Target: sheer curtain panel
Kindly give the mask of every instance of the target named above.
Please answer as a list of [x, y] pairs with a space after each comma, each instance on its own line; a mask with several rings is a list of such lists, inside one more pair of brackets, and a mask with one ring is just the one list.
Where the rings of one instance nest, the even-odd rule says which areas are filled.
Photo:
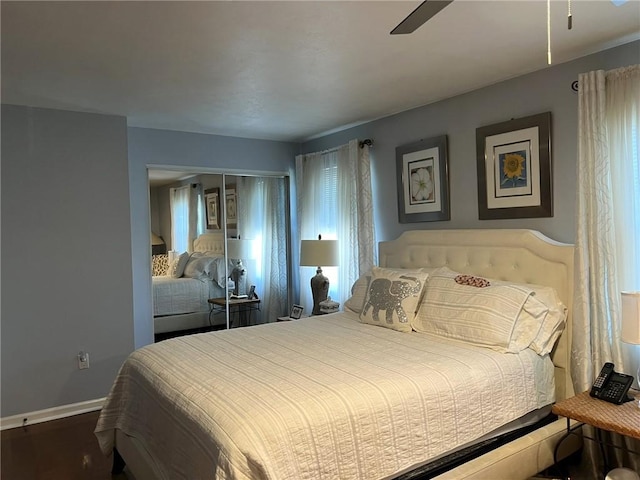
[[261, 299], [262, 321], [269, 321], [289, 313], [288, 297], [287, 242], [288, 215], [285, 209], [287, 204], [286, 187], [287, 183], [284, 178], [272, 177], [247, 177], [238, 177], [238, 214], [243, 220], [239, 225], [238, 233], [242, 239], [251, 241], [253, 251], [252, 258], [248, 260], [256, 269], [250, 272], [250, 279]]
[[[351, 140], [349, 144], [325, 151], [296, 156], [297, 199], [299, 226], [299, 238], [303, 240], [317, 239], [319, 234], [325, 239], [338, 239], [339, 257], [339, 267], [323, 267], [323, 274], [330, 279], [330, 297], [342, 304], [350, 295], [350, 288], [360, 274], [371, 268], [375, 263], [375, 234], [373, 222], [372, 195], [369, 150], [367, 145], [360, 146], [358, 140]], [[300, 273], [300, 302], [308, 309], [313, 303], [309, 282], [316, 269], [312, 267], [302, 267]]]
[[[576, 251], [572, 359], [572, 373], [575, 392], [588, 390], [604, 362], [612, 361], [618, 371], [635, 372], [639, 358], [637, 350], [623, 356], [623, 351], [638, 347], [624, 346], [620, 339], [621, 321], [620, 290], [640, 290], [640, 270], [638, 260], [640, 253], [640, 151], [638, 143], [640, 124], [640, 66], [636, 65], [607, 72], [597, 70], [579, 75], [579, 115], [577, 181]], [[597, 449], [592, 442], [585, 442], [591, 477], [596, 478], [600, 469]], [[610, 451], [611, 457], [636, 469], [640, 467], [637, 456], [624, 457], [620, 449]], [[628, 439], [612, 438], [614, 443], [635, 443]]]
[[171, 228], [172, 236], [172, 248], [176, 253], [188, 252], [192, 251], [193, 242], [198, 235], [204, 232], [204, 217], [201, 204], [203, 203], [202, 188], [201, 184], [192, 184], [170, 189]]

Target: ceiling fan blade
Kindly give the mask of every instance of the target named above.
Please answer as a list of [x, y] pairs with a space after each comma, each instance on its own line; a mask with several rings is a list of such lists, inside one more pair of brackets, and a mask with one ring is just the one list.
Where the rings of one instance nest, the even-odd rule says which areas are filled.
[[431, 18], [453, 1], [454, 0], [425, 0], [397, 26], [389, 33], [393, 35], [400, 34], [408, 34], [413, 32]]

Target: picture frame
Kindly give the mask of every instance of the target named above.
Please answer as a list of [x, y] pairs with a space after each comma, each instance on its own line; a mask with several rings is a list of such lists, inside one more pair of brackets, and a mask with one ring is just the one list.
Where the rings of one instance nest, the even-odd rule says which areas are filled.
[[257, 300], [257, 295], [255, 292], [256, 285], [251, 285], [248, 294], [248, 299], [252, 299], [256, 298]]
[[476, 135], [478, 189], [478, 212], [480, 220], [549, 217], [553, 216], [551, 151], [551, 111], [477, 128]]
[[221, 229], [220, 214], [220, 188], [211, 188], [204, 191], [205, 204], [206, 208], [206, 219], [207, 229]]
[[225, 185], [226, 218], [226, 222], [227, 228], [232, 229], [237, 229], [237, 193], [235, 184]]
[[291, 309], [289, 317], [292, 319], [299, 319], [301, 318], [304, 307], [300, 305], [294, 304]]
[[398, 217], [400, 223], [406, 223], [450, 220], [450, 205], [447, 142], [447, 135], [442, 135], [401, 146], [396, 148], [397, 191], [398, 198]]

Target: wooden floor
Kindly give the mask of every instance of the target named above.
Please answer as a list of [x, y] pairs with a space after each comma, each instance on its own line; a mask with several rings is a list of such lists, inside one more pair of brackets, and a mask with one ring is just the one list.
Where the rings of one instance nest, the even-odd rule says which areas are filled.
[[1, 450], [0, 465], [0, 478], [10, 480], [128, 480], [127, 474], [110, 475], [112, 457], [106, 458], [100, 450], [96, 438], [93, 434], [99, 411], [2, 431], [0, 439]]
[[[43, 423], [2, 431], [0, 439], [1, 448], [0, 467], [0, 478], [4, 480], [134, 480], [124, 472], [119, 475], [111, 475], [112, 458], [104, 456], [100, 450], [96, 438], [93, 433], [99, 412], [94, 412]], [[572, 459], [567, 459], [566, 464], [553, 467], [538, 478], [566, 478], [567, 471], [573, 471], [577, 467], [575, 454]], [[584, 478], [575, 472], [571, 472], [577, 474], [573, 478]]]

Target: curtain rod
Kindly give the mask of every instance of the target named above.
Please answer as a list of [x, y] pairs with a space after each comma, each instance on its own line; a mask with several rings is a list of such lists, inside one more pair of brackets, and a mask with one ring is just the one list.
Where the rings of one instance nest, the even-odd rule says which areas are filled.
[[[331, 153], [336, 151], [346, 146], [348, 144], [344, 144], [344, 145], [337, 146], [332, 148], [326, 149], [319, 152], [314, 152], [317, 153], [322, 154]], [[373, 146], [373, 140], [368, 138], [361, 141], [359, 141], [359, 148], [363, 148], [365, 145], [370, 147], [371, 149]]]

